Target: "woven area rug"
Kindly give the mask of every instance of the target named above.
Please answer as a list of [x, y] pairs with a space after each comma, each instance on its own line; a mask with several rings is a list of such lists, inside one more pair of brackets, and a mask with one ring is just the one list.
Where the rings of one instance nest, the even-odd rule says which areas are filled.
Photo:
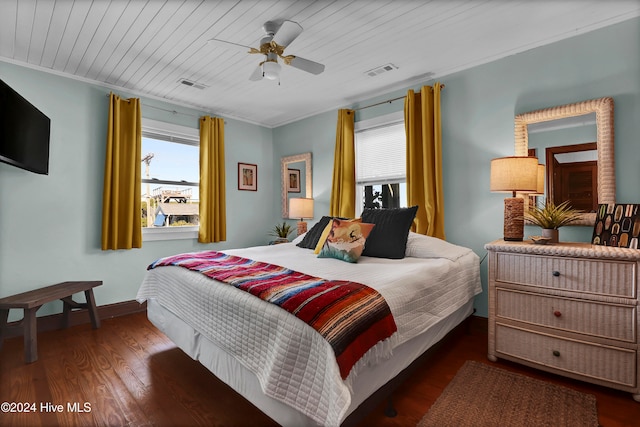
[[577, 391], [478, 362], [467, 360], [427, 413], [418, 424], [418, 427], [468, 427], [497, 426], [501, 427], [542, 426], [556, 427], [565, 426], [579, 427], [598, 426], [598, 420], [595, 396], [582, 393]]

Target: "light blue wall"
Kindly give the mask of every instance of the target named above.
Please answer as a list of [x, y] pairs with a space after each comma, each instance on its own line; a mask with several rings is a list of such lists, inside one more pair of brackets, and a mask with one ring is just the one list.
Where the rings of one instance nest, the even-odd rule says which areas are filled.
[[[312, 153], [312, 195], [314, 199], [314, 207], [315, 219], [307, 221], [310, 228], [320, 217], [328, 212], [331, 187], [331, 176], [333, 168], [333, 158], [335, 139], [336, 111], [315, 116], [281, 127], [273, 129], [274, 148], [274, 164], [279, 166], [280, 158], [310, 152]], [[273, 206], [273, 215], [276, 221], [282, 217], [281, 204], [279, 203]], [[280, 189], [281, 181], [281, 176], [274, 176], [273, 184], [275, 188]], [[291, 219], [290, 223], [295, 224]]]
[[[446, 235], [449, 241], [472, 248], [482, 259], [485, 255], [484, 244], [502, 237], [504, 194], [489, 192], [489, 166], [491, 158], [514, 155], [514, 116], [528, 111], [612, 95], [615, 102], [615, 155], [618, 202], [640, 202], [638, 187], [640, 180], [640, 146], [638, 142], [640, 111], [640, 19], [635, 19], [617, 25], [535, 49], [437, 79], [446, 85], [441, 98]], [[313, 152], [315, 213], [315, 221], [328, 212], [337, 112], [330, 112], [274, 129], [274, 157], [309, 151]], [[359, 111], [356, 122], [403, 109], [402, 100]], [[561, 230], [561, 241], [590, 241], [592, 227], [566, 227]], [[482, 264], [483, 285], [485, 292], [476, 299], [477, 313], [482, 316], [487, 316], [486, 285], [487, 281], [486, 260]], [[405, 95], [406, 89], [381, 96], [359, 105], [365, 105]], [[526, 226], [525, 235], [539, 234], [539, 228]]]
[[[102, 191], [109, 89], [7, 63], [0, 62], [0, 78], [47, 115], [51, 120], [50, 161], [49, 175], [39, 175], [0, 163], [0, 297], [67, 280], [102, 280], [104, 284], [95, 290], [97, 304], [102, 305], [134, 299], [147, 265], [161, 256], [187, 251], [259, 245], [268, 243], [267, 233], [273, 225], [270, 216], [257, 214], [263, 209], [269, 212], [278, 194], [272, 184], [279, 168], [273, 161], [272, 130], [227, 118], [225, 129], [227, 216], [227, 242], [206, 245], [190, 240], [144, 242], [141, 249], [104, 252], [100, 250]], [[198, 128], [198, 117], [204, 113], [157, 101], [142, 98], [143, 117]], [[237, 162], [258, 164], [258, 191], [238, 191], [237, 186]], [[61, 303], [49, 303], [39, 311], [38, 316], [61, 311]], [[9, 319], [19, 318], [18, 311], [13, 310]], [[169, 111], [158, 110], [149, 106], [159, 107]]]

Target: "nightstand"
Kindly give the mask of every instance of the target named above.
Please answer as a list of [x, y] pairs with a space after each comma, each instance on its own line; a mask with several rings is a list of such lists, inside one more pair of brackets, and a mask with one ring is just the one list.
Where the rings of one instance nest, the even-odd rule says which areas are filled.
[[640, 402], [640, 387], [638, 330], [640, 325], [638, 314], [638, 275], [640, 263], [640, 250], [608, 247], [581, 243], [562, 243], [550, 245], [536, 245], [531, 242], [507, 242], [500, 240], [484, 245], [489, 254], [489, 327], [488, 358], [493, 361], [501, 358], [569, 377], [630, 392], [635, 400]]

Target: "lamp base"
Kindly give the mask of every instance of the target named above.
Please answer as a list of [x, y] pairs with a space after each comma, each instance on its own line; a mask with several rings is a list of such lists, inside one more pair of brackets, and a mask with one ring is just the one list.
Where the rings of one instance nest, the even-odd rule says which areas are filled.
[[298, 236], [307, 232], [307, 222], [302, 221], [298, 221], [297, 224], [297, 234]]
[[516, 197], [504, 198], [504, 228], [503, 232], [505, 241], [523, 241], [524, 233], [524, 199]]

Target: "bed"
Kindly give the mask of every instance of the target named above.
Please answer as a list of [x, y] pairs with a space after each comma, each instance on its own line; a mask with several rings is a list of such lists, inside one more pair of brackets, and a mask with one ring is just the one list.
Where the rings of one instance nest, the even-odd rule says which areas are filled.
[[328, 280], [351, 280], [375, 289], [386, 300], [397, 326], [397, 332], [371, 348], [353, 367], [346, 378], [341, 377], [334, 353], [322, 336], [304, 322], [277, 306], [236, 288], [216, 281], [198, 272], [177, 266], [164, 266], [148, 270], [137, 294], [138, 302], [147, 302], [148, 318], [181, 349], [282, 426], [338, 426], [366, 400], [458, 325], [473, 312], [473, 298], [481, 292], [479, 259], [472, 250], [429, 237], [409, 232], [403, 259], [390, 259], [362, 256], [355, 264], [332, 258], [318, 258], [314, 251], [296, 246], [305, 236], [300, 236], [291, 243], [220, 251], [226, 254], [286, 267], [292, 270]]

